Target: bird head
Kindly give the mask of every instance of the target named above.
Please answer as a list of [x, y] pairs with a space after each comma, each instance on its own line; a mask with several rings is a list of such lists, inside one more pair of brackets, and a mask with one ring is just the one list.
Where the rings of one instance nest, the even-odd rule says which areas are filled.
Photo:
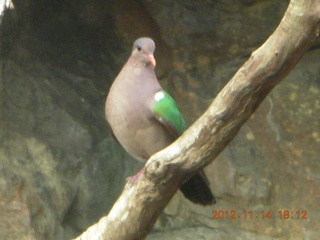
[[140, 38], [138, 39], [134, 42], [131, 57], [133, 57], [137, 62], [138, 60], [138, 64], [142, 63], [142, 66], [147, 66], [147, 67], [151, 66], [153, 69], [156, 65], [156, 61], [154, 57], [155, 45], [154, 41], [150, 38], [149, 38], [143, 37], [145, 38]]

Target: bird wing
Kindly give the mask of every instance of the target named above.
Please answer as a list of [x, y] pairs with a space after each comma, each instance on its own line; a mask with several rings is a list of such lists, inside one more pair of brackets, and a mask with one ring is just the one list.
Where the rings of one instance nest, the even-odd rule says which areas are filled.
[[177, 138], [186, 130], [187, 126], [182, 114], [181, 113], [175, 101], [166, 91], [162, 90], [160, 90], [155, 94], [154, 98], [155, 102], [152, 111], [154, 116], [159, 122], [163, 124], [170, 133], [172, 135]]

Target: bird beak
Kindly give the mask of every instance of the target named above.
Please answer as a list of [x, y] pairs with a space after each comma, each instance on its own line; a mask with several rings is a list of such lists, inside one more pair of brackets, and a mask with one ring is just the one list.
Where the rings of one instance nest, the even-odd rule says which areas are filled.
[[152, 55], [148, 55], [148, 59], [153, 66], [155, 67], [156, 65], [156, 61], [153, 55], [151, 54]]

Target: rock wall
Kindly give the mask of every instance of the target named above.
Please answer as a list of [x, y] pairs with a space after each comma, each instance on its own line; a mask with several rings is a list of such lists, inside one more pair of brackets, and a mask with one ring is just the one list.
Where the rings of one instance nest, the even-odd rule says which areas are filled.
[[[78, 235], [101, 217], [106, 215], [121, 192], [127, 176], [134, 174], [142, 165], [131, 158], [110, 136], [104, 118], [104, 103], [110, 85], [129, 55], [133, 41], [140, 36], [151, 36], [156, 42], [157, 74], [164, 88], [174, 96], [189, 124], [196, 120], [206, 109], [216, 95], [256, 48], [260, 46], [275, 29], [281, 20], [289, 1], [263, 0], [172, 1], [168, 0], [156, 1], [101, 1], [53, 1], [15, 0], [14, 9], [5, 11], [0, 28], [1, 45], [0, 96], [0, 240], [18, 240], [69, 239]], [[206, 170], [213, 191], [218, 201], [216, 205], [209, 207], [200, 207], [189, 202], [178, 192], [162, 215], [147, 240], [172, 239], [317, 239], [320, 227], [319, 187], [320, 157], [320, 98], [320, 54], [319, 44], [309, 51], [285, 80], [275, 88], [226, 149]], [[237, 219], [230, 219], [233, 214]]]

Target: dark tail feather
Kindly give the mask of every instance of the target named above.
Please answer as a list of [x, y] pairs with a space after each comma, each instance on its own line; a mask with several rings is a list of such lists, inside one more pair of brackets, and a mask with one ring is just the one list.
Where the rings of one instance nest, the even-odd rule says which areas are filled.
[[204, 180], [204, 177], [206, 176], [202, 176], [201, 173], [197, 173], [186, 182], [185, 183], [181, 185], [180, 189], [186, 198], [194, 203], [204, 205], [210, 205], [216, 203], [216, 200], [211, 191], [205, 178]]

